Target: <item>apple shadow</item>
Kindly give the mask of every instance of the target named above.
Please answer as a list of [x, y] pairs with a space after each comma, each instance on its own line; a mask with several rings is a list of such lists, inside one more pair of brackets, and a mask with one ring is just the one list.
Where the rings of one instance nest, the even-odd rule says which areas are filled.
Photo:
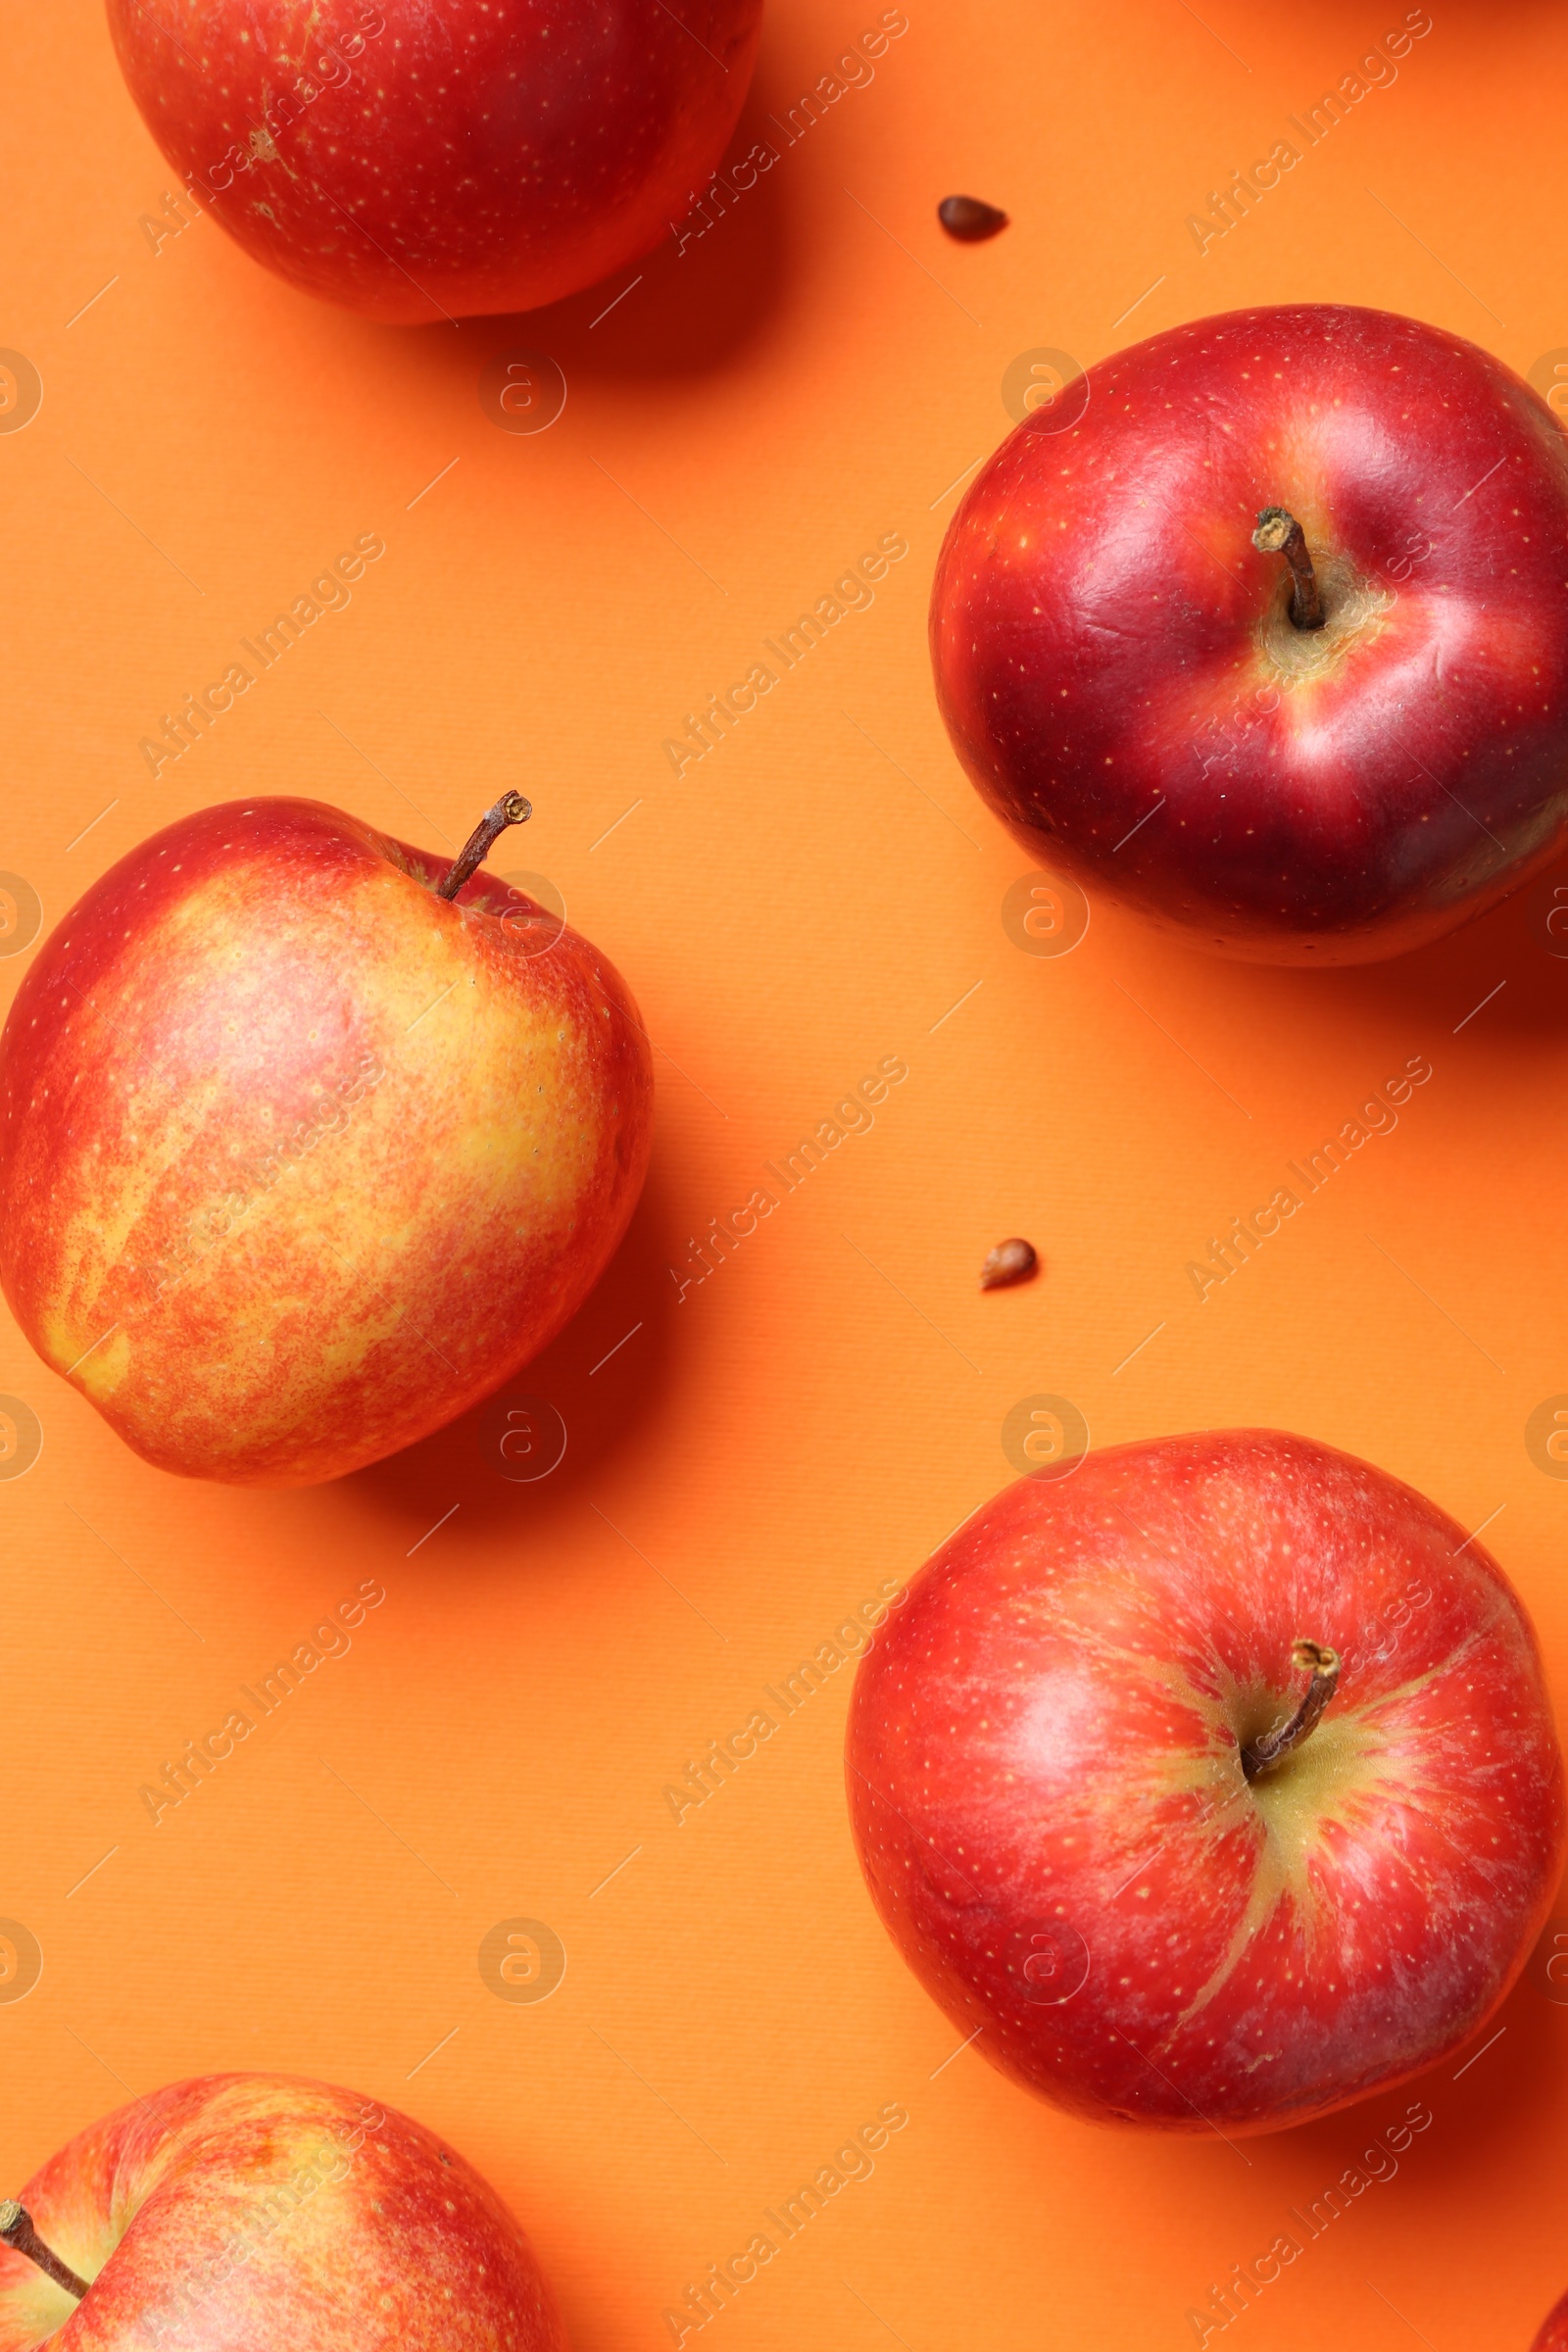
[[1499, 902], [1437, 943], [1387, 962], [1317, 973], [1276, 974], [1326, 997], [1330, 1012], [1352, 1016], [1360, 1006], [1373, 1006], [1427, 1023], [1439, 1018], [1442, 1037], [1463, 1036], [1471, 1019], [1478, 1019], [1477, 1039], [1503, 1031], [1545, 1045], [1555, 1036], [1568, 1044], [1568, 852], [1563, 853]]
[[651, 253], [581, 293], [537, 312], [468, 321], [475, 332], [465, 355], [466, 366], [492, 358], [523, 338], [548, 351], [567, 375], [616, 381], [707, 375], [722, 368], [760, 333], [778, 307], [790, 274], [792, 185], [780, 131], [771, 112], [763, 59], [718, 169], [725, 173], [760, 143], [780, 158], [749, 187], [720, 198], [725, 209], [692, 210]]
[[1504, 1035], [1540, 1047], [1568, 1042], [1568, 852], [1567, 846], [1551, 862], [1528, 876], [1505, 898], [1429, 945], [1384, 961], [1310, 968], [1213, 956], [1169, 933], [1154, 933], [1132, 909], [1097, 903], [1094, 910], [1111, 953], [1147, 958], [1161, 946], [1187, 966], [1195, 991], [1220, 967], [1244, 977], [1249, 1004], [1289, 1031], [1322, 1027], [1347, 1033], [1370, 1012], [1400, 1019], [1410, 1027], [1412, 1047], [1428, 1051], [1452, 1037], [1465, 1038], [1475, 1020], [1474, 1042]]
[[[780, 102], [769, 81], [765, 51], [718, 169], [726, 173], [760, 141], [779, 158], [749, 186], [721, 196], [724, 209], [691, 210], [651, 252], [587, 289], [537, 310], [391, 326], [338, 313], [337, 327], [355, 344], [354, 360], [384, 375], [389, 353], [412, 382], [423, 379], [441, 397], [472, 400], [496, 362], [542, 352], [561, 369], [568, 389], [580, 380], [628, 381], [700, 377], [722, 369], [765, 327], [788, 280], [792, 193], [785, 139], [770, 110]], [[498, 428], [506, 423], [498, 405], [487, 405], [481, 391], [478, 406]]]
[[364, 1508], [395, 1522], [399, 1530], [433, 1526], [459, 1506], [466, 1533], [544, 1536], [565, 1512], [576, 1518], [583, 1497], [609, 1460], [647, 1441], [651, 1419], [672, 1409], [677, 1379], [668, 1243], [672, 1214], [657, 1149], [654, 1164], [626, 1235], [594, 1291], [563, 1332], [480, 1403], [420, 1442], [344, 1478], [338, 1490]]
[[[1467, 2047], [1408, 2081], [1318, 2122], [1300, 2125], [1280, 2135], [1250, 2138], [1249, 2155], [1277, 2158], [1282, 2195], [1290, 2195], [1289, 2181], [1299, 2180], [1301, 2158], [1308, 2153], [1327, 2186], [1418, 2099], [1430, 2110], [1434, 2122], [1399, 2162], [1418, 2162], [1423, 2183], [1434, 2193], [1460, 2189], [1494, 2174], [1501, 2152], [1543, 2130], [1549, 2119], [1560, 2115], [1568, 2070], [1568, 2008], [1543, 1993], [1535, 1958], [1502, 2006]], [[1545, 1933], [1548, 1936], [1564, 1924], [1555, 1917]]]

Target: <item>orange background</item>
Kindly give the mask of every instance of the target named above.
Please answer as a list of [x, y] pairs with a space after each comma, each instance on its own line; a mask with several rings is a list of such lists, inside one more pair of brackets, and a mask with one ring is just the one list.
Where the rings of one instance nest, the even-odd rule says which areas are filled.
[[[1526, 1418], [1568, 1384], [1560, 1173], [1565, 963], [1548, 951], [1541, 885], [1439, 950], [1370, 973], [1279, 975], [1190, 956], [1100, 906], [1075, 954], [1037, 959], [1003, 930], [1002, 898], [1028, 865], [963, 783], [934, 714], [924, 600], [955, 479], [1007, 429], [998, 387], [1015, 354], [1050, 345], [1085, 361], [1190, 316], [1279, 298], [1381, 303], [1472, 334], [1523, 370], [1568, 339], [1568, 220], [1557, 195], [1568, 30], [1555, 0], [1434, 0], [1435, 29], [1237, 228], [1200, 257], [1184, 220], [1405, 13], [1362, 0], [908, 7], [909, 32], [701, 244], [662, 253], [597, 326], [620, 281], [530, 319], [379, 330], [297, 297], [200, 220], [155, 254], [138, 224], [171, 180], [122, 87], [95, 0], [6, 14], [8, 291], [0, 335], [42, 372], [41, 414], [1, 445], [9, 649], [1, 862], [40, 892], [48, 924], [131, 842], [201, 803], [266, 790], [318, 794], [424, 845], [455, 844], [504, 785], [525, 786], [538, 814], [500, 869], [543, 871], [630, 981], [662, 1054], [655, 1170], [628, 1244], [581, 1318], [519, 1383], [564, 1415], [566, 1459], [535, 1486], [501, 1479], [476, 1418], [336, 1487], [270, 1495], [177, 1483], [144, 1466], [0, 1324], [0, 1386], [41, 1416], [43, 1455], [0, 1494], [5, 1564], [0, 1906], [42, 1942], [42, 1982], [0, 2015], [0, 2187], [130, 2090], [234, 2064], [318, 2073], [414, 2108], [490, 2173], [535, 2233], [580, 2352], [666, 2343], [660, 2313], [891, 2100], [910, 2124], [714, 2325], [731, 2348], [1182, 2345], [1185, 2311], [1334, 2178], [1407, 2095], [1246, 2148], [1097, 2134], [1017, 2094], [956, 2038], [884, 1939], [850, 1850], [839, 1778], [845, 1672], [678, 1827], [662, 1791], [888, 1577], [902, 1578], [1010, 1472], [999, 1437], [1010, 1406], [1041, 1390], [1072, 1398], [1099, 1442], [1255, 1419], [1332, 1440], [1414, 1482], [1494, 1545], [1536, 1614], [1558, 1695], [1568, 1696], [1567, 1489], [1529, 1458]], [[1568, 2279], [1568, 2014], [1523, 1984], [1485, 2058], [1423, 2083], [1435, 2126], [1230, 2333], [1276, 2346], [1520, 2345]], [[136, 743], [362, 531], [388, 553], [201, 744], [151, 781]], [[1183, 1267], [1414, 1054], [1434, 1078], [1244, 1272], [1199, 1304]], [[365, 1577], [388, 1599], [190, 1801], [152, 1826], [136, 1791]], [[911, 555], [710, 756], [674, 778], [660, 744], [888, 530]], [[679, 1302], [666, 1267], [885, 1055], [911, 1074], [711, 1280]], [[881, 13], [872, 0], [774, 0], [738, 154]], [[548, 1922], [569, 1958], [550, 2000], [504, 2004], [479, 1978], [480, 1939], [517, 1915]], [[560, 422], [534, 438], [498, 430], [476, 391], [488, 362], [545, 349], [570, 385]], [[933, 206], [955, 188], [1005, 205], [1013, 226], [978, 249], [945, 241]], [[980, 1255], [1012, 1231], [1041, 1247], [1042, 1280], [982, 1298]]]

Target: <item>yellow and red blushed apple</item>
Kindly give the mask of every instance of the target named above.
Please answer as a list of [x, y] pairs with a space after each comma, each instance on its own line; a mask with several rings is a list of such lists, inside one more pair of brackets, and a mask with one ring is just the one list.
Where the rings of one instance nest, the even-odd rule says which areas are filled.
[[265, 798], [201, 809], [141, 844], [90, 888], [39, 951], [0, 1037], [0, 1285], [27, 1338], [139, 1453], [169, 1471], [243, 1484], [288, 1486], [321, 1482], [377, 1459], [441, 1426], [481, 1398], [553, 1338], [582, 1303], [625, 1232], [648, 1167], [652, 1106], [651, 1050], [625, 984], [594, 947], [477, 865], [493, 840], [528, 804], [509, 795], [452, 866], [315, 801]]
[[276, 2075], [228, 2073], [175, 2083], [114, 2113], [72, 2138], [0, 2212], [0, 2352], [237, 2352], [237, 2347], [283, 2345], [296, 2352], [566, 2352], [553, 2298], [522, 2229], [488, 2183], [438, 2137], [406, 2116], [341, 2088]]

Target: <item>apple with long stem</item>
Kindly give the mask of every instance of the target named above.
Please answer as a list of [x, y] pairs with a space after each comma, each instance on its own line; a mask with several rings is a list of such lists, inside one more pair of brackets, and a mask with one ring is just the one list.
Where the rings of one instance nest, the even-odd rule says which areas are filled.
[[929, 622], [938, 698], [956, 752], [979, 791], [1035, 858], [1198, 945], [1256, 959], [1318, 965], [1385, 957], [1433, 940], [1509, 892], [1561, 846], [1568, 817], [1568, 438], [1542, 399], [1498, 361], [1452, 333], [1373, 310], [1306, 305], [1224, 315], [1171, 330], [1103, 361], [1030, 416], [983, 467], [953, 519], [937, 568]]
[[1246, 1430], [1122, 1445], [1016, 1483], [970, 1519], [909, 1585], [858, 1668], [847, 1740], [847, 1783], [855, 1838], [875, 1904], [903, 1955], [975, 2050], [1025, 2086], [1086, 2118], [1234, 2136], [1301, 2122], [1396, 2083], [1455, 2050], [1490, 2018], [1519, 1974], [1552, 1901], [1564, 1856], [1564, 1777], [1536, 1642], [1523, 1607], [1494, 1561], [1437, 1506], [1378, 1469], [1301, 1438]]
[[466, 315], [530, 310], [591, 285], [653, 249], [716, 167], [747, 94], [759, 37], [761, 0], [109, 0], [110, 30], [131, 93], [195, 210], [208, 210], [251, 255], [308, 292], [388, 322], [435, 323]]
[[0, 2352], [138, 2352], [149, 2344], [173, 2352], [230, 2352], [234, 2346], [287, 2345], [290, 2352], [566, 2352], [555, 2302], [523, 2231], [489, 2184], [439, 2137], [398, 2111], [322, 2083], [265, 2074], [228, 2074], [179, 2082], [117, 2111], [71, 2139], [0, 2212]]
[[0, 1037], [0, 1284], [32, 1345], [151, 1462], [189, 1475], [261, 1486], [313, 1484], [373, 1461], [441, 1426], [484, 1396], [556, 1335], [587, 1297], [623, 1235], [647, 1172], [652, 1123], [651, 1049], [626, 986], [597, 949], [480, 864], [499, 834], [530, 813], [521, 795], [505, 795], [451, 864], [314, 801], [265, 798], [205, 808], [145, 841], [92, 886], [39, 950]]

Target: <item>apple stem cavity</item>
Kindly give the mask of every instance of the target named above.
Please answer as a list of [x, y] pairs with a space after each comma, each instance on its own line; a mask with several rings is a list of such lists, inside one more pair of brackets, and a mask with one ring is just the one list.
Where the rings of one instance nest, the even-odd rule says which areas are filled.
[[1338, 1651], [1309, 1639], [1298, 1639], [1294, 1646], [1292, 1662], [1311, 1675], [1306, 1690], [1292, 1717], [1243, 1748], [1241, 1760], [1247, 1782], [1252, 1784], [1309, 1737], [1335, 1693], [1343, 1662]]
[[494, 843], [507, 828], [528, 820], [532, 813], [531, 804], [522, 795], [514, 792], [503, 796], [484, 815], [442, 881], [436, 885], [436, 895], [448, 901], [452, 900], [484, 860]]
[[1291, 570], [1294, 583], [1289, 616], [1297, 628], [1307, 632], [1324, 627], [1326, 613], [1312, 562], [1299, 521], [1284, 508], [1272, 507], [1260, 511], [1251, 543], [1261, 553], [1283, 555]]
[[0, 2239], [32, 2262], [54, 2281], [78, 2301], [87, 2295], [90, 2285], [70, 2269], [37, 2234], [27, 2211], [15, 2199], [0, 2200]]

